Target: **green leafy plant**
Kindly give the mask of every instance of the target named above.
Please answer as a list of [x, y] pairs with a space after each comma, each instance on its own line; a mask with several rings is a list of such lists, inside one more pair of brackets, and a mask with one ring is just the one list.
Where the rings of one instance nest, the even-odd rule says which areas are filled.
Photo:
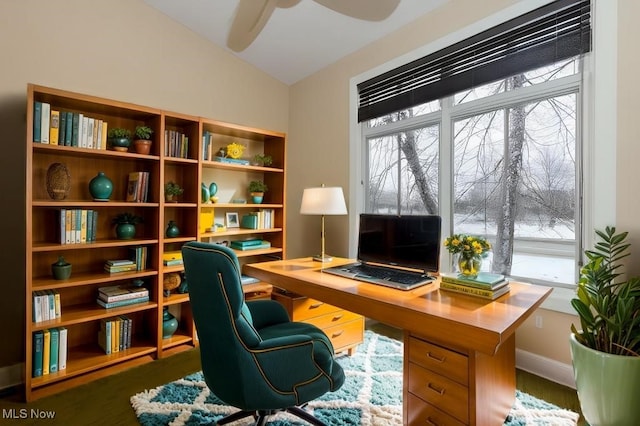
[[109, 139], [118, 139], [123, 138], [130, 139], [131, 137], [131, 131], [127, 129], [121, 128], [111, 128], [110, 130], [109, 128], [107, 135]]
[[168, 181], [164, 186], [165, 194], [168, 195], [176, 196], [181, 195], [184, 191], [184, 189], [182, 188], [176, 183], [172, 181]]
[[594, 249], [585, 251], [588, 262], [581, 268], [576, 297], [570, 301], [578, 315], [582, 329], [580, 332], [573, 323], [570, 327], [578, 342], [592, 349], [610, 354], [633, 356], [640, 356], [640, 278], [634, 277], [623, 279], [624, 274], [621, 260], [629, 255], [630, 244], [626, 242], [628, 232], [616, 233], [615, 227], [606, 227], [604, 231], [596, 230], [597, 239]]
[[117, 215], [113, 218], [112, 223], [117, 225], [122, 224], [132, 224], [134, 225], [143, 222], [143, 218], [132, 213], [126, 212]]
[[251, 193], [263, 193], [267, 191], [268, 189], [267, 185], [262, 181], [258, 180], [254, 181], [249, 182], [248, 191]]
[[144, 126], [136, 126], [135, 131], [135, 135], [137, 139], [148, 140], [149, 140], [152, 134], [153, 134], [153, 130], [150, 127], [142, 125]]
[[265, 166], [270, 166], [272, 163], [272, 156], [264, 154], [256, 154], [253, 156], [253, 160], [254, 164]]

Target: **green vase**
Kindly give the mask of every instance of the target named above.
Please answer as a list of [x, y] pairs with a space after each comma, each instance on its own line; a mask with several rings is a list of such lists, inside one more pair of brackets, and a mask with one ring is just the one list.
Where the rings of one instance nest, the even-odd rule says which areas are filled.
[[116, 235], [118, 239], [132, 239], [135, 237], [136, 229], [135, 225], [128, 223], [124, 223], [122, 224], [118, 224], [116, 227]]
[[95, 201], [108, 201], [112, 193], [113, 189], [113, 183], [103, 172], [99, 172], [89, 183], [89, 191], [91, 195]]
[[56, 280], [65, 280], [70, 278], [72, 270], [71, 271], [72, 266], [70, 263], [66, 262], [63, 256], [59, 256], [58, 261], [51, 265], [52, 273]]
[[166, 306], [163, 311], [163, 339], [171, 338], [176, 331], [178, 327], [178, 322], [176, 318], [169, 312]]
[[167, 237], [171, 238], [178, 237], [180, 233], [179, 229], [175, 222], [171, 219], [169, 222], [165, 233]]
[[640, 357], [630, 356], [612, 355], [589, 348], [578, 342], [572, 332], [570, 336], [570, 344], [574, 374], [578, 396], [584, 418], [592, 426], [634, 426], [639, 424], [640, 414], [640, 404], [638, 404], [638, 395], [640, 395]]

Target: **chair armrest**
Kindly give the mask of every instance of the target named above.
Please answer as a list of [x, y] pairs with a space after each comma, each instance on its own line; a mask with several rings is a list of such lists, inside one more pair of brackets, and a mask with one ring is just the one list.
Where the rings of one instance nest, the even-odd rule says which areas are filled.
[[285, 308], [278, 302], [273, 300], [272, 300], [257, 300], [245, 302], [251, 314], [253, 321], [253, 326], [258, 330], [273, 325], [289, 322], [291, 322]]
[[284, 392], [289, 392], [304, 383], [314, 380], [321, 374], [326, 375], [320, 367], [320, 363], [315, 354], [317, 346], [308, 335], [290, 335], [264, 340], [256, 347], [252, 351], [266, 379], [277, 389]]

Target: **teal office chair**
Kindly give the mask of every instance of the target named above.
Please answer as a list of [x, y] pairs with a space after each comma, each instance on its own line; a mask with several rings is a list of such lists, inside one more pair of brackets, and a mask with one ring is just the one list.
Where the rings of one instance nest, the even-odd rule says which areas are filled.
[[337, 391], [345, 380], [343, 368], [333, 359], [334, 350], [327, 336], [316, 326], [299, 322], [291, 322], [285, 309], [278, 302], [271, 300], [258, 300], [245, 303], [240, 278], [240, 266], [234, 251], [222, 245], [196, 242], [189, 242], [182, 247], [183, 259], [191, 306], [199, 341], [202, 369], [207, 385], [216, 396], [226, 403], [242, 410], [219, 420], [216, 424], [224, 424], [253, 415], [257, 425], [263, 425], [267, 416], [279, 411], [287, 411], [314, 425], [325, 425], [301, 407], [308, 402], [330, 391]]

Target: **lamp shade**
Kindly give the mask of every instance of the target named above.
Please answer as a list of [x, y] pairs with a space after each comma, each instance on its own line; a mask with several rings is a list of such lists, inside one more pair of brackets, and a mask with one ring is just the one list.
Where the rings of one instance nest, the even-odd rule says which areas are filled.
[[304, 189], [300, 210], [300, 214], [307, 215], [347, 215], [347, 210], [342, 189], [341, 187], [316, 187]]

